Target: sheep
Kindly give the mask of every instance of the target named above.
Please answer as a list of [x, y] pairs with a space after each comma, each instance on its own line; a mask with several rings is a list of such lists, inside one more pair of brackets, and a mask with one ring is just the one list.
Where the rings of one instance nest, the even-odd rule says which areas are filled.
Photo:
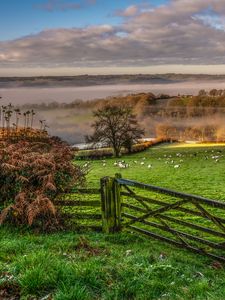
[[123, 168], [128, 168], [129, 166], [130, 165], [124, 162], [126, 161], [122, 161], [118, 163], [119, 168], [123, 169], [121, 168], [125, 169]]

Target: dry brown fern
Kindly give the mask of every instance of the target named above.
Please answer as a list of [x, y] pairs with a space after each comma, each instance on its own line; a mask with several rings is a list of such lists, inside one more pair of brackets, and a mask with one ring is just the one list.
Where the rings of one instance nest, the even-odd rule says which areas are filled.
[[7, 207], [1, 211], [0, 218], [0, 225], [2, 225], [8, 216], [10, 211], [12, 210], [12, 205], [11, 205]]
[[[0, 205], [9, 202], [9, 206], [1, 212], [0, 217], [1, 223], [7, 222], [9, 215], [15, 222], [15, 224], [22, 224], [35, 225], [37, 220], [41, 218], [45, 226], [57, 224], [55, 208], [52, 201], [57, 193], [61, 192], [73, 185], [84, 181], [84, 174], [82, 170], [79, 166], [75, 166], [72, 162], [73, 154], [73, 150], [65, 144], [56, 139], [49, 138], [42, 142], [34, 142], [23, 140], [16, 142], [4, 141], [0, 143], [0, 190], [1, 196]], [[14, 199], [14, 203], [12, 205], [12, 199]]]
[[56, 213], [56, 211], [55, 207], [50, 199], [49, 199], [43, 195], [39, 195], [38, 197], [27, 206], [27, 216], [28, 224], [31, 225], [32, 225], [35, 219], [38, 216], [42, 214], [43, 215], [51, 217], [55, 217]]

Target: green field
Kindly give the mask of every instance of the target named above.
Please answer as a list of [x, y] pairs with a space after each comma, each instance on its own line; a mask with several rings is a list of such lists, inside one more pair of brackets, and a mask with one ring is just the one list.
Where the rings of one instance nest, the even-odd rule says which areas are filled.
[[[87, 180], [89, 186], [99, 186], [99, 178], [106, 176], [114, 176], [115, 173], [121, 173], [123, 178], [131, 179], [150, 184], [163, 187], [167, 187], [179, 191], [191, 193], [214, 199], [225, 200], [225, 147], [221, 145], [217, 146], [189, 144], [173, 144], [171, 145], [159, 146], [153, 147], [146, 151], [128, 156], [125, 156], [120, 159], [113, 159], [90, 161], [90, 171]], [[123, 160], [130, 165], [127, 169], [122, 169], [114, 165], [115, 161]], [[174, 169], [175, 164], [180, 166]], [[82, 160], [80, 164], [86, 164]], [[151, 168], [147, 167], [151, 164]]]
[[[198, 299], [221, 300], [225, 299], [225, 291], [224, 280], [225, 272], [223, 266], [215, 263], [211, 259], [182, 250], [152, 239], [148, 239], [125, 231], [119, 234], [109, 235], [98, 233], [91, 233], [80, 234], [72, 232], [64, 232], [52, 234], [42, 234], [31, 232], [25, 229], [21, 231], [5, 227], [0, 229], [0, 299], [91, 299], [168, 299]], [[113, 164], [119, 159], [109, 159], [90, 162], [90, 171], [87, 177], [87, 187], [98, 187], [100, 178], [104, 176], [112, 176], [116, 173], [121, 173], [122, 177], [138, 181], [220, 200], [225, 200], [225, 146], [218, 146], [202, 145], [198, 147], [190, 145], [166, 145], [151, 148], [144, 152], [120, 158], [130, 165], [124, 170]], [[7, 298], [2, 296], [7, 290], [10, 295], [21, 295], [16, 298]], [[75, 163], [86, 164], [84, 160]]]

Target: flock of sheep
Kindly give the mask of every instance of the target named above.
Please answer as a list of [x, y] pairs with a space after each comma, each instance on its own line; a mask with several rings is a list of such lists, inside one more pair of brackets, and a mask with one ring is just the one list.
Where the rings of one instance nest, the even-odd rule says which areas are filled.
[[[179, 153], [179, 152], [172, 155], [170, 154], [165, 154], [161, 157], [158, 157], [157, 160], [161, 161], [175, 169], [179, 169], [187, 156], [192, 157], [196, 157], [200, 155], [206, 160], [210, 160], [211, 158], [214, 162], [218, 163], [223, 156], [221, 150], [205, 150], [204, 152], [200, 151], [201, 152], [183, 153]], [[150, 163], [146, 157], [144, 157], [134, 160], [130, 160], [129, 163], [124, 160], [118, 160], [113, 162], [113, 166], [120, 169], [127, 169], [133, 166], [137, 166], [144, 167], [150, 169], [154, 167], [152, 163]], [[111, 159], [110, 161], [104, 160], [100, 160], [101, 164], [103, 168], [107, 167], [111, 163]], [[86, 162], [84, 166], [85, 167], [86, 167], [90, 166], [90, 162]]]

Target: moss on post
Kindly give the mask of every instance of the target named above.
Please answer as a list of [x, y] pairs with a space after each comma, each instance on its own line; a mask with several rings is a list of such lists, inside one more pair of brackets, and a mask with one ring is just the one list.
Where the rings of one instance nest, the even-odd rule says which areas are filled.
[[102, 214], [102, 226], [103, 232], [107, 233], [111, 233], [120, 231], [121, 229], [121, 202], [120, 185], [117, 183], [116, 178], [120, 178], [121, 176], [120, 174], [116, 174], [115, 178], [109, 177], [105, 177], [101, 179], [101, 192]]

